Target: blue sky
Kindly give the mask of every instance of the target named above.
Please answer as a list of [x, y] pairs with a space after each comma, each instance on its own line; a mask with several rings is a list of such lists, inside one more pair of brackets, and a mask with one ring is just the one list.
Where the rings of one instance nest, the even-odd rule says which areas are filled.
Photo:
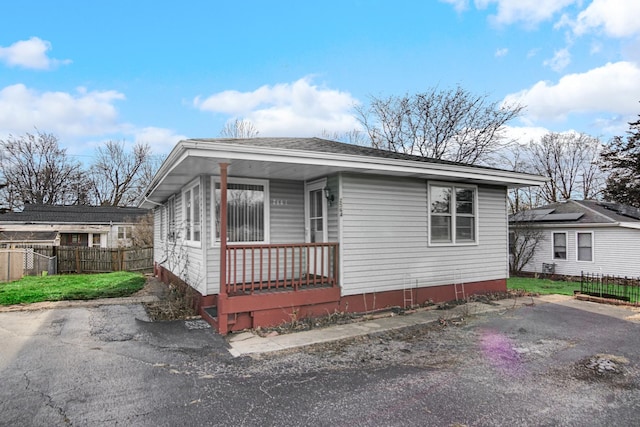
[[263, 136], [319, 136], [324, 132], [344, 132], [359, 127], [352, 106], [367, 103], [368, 97], [416, 93], [437, 86], [445, 90], [457, 85], [498, 102], [515, 101], [527, 106], [524, 116], [509, 124], [509, 134], [523, 142], [547, 132], [575, 130], [608, 140], [612, 135], [623, 134], [640, 110], [640, 2], [628, 0], [427, 0], [423, 1], [329, 0], [321, 2], [287, 1], [108, 1], [27, 1], [2, 3], [0, 11], [0, 138], [38, 130], [54, 133], [70, 153], [90, 161], [96, 146], [106, 140], [147, 141], [157, 154], [167, 153], [179, 139], [190, 137], [217, 137], [227, 120], [249, 119]]

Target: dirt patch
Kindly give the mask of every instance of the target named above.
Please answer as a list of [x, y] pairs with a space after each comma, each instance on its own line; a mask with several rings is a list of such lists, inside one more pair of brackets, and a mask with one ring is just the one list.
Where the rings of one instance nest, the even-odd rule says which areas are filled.
[[606, 383], [610, 385], [627, 389], [638, 388], [638, 385], [635, 380], [627, 358], [610, 354], [597, 354], [578, 361], [573, 368], [573, 374], [576, 379], [592, 382], [599, 382]]
[[154, 321], [179, 320], [192, 318], [197, 315], [194, 309], [190, 294], [184, 292], [177, 286], [170, 284], [166, 284], [155, 277], [149, 276], [144, 288], [138, 292], [142, 295], [154, 295], [158, 297], [158, 301], [143, 304], [149, 317]]

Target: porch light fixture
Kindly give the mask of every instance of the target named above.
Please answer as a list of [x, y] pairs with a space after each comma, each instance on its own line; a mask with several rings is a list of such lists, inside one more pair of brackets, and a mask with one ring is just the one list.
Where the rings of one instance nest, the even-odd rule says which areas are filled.
[[328, 201], [330, 206], [335, 199], [334, 200], [334, 196], [331, 192], [330, 188], [326, 186], [323, 188], [325, 197]]

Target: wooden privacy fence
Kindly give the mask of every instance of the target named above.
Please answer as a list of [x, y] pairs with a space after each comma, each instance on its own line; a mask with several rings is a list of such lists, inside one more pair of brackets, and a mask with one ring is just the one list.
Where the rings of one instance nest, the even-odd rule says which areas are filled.
[[111, 249], [107, 248], [77, 247], [61, 246], [57, 248], [58, 270], [59, 273], [100, 273], [116, 271], [125, 271], [148, 272], [153, 271], [153, 248], [117, 248]]

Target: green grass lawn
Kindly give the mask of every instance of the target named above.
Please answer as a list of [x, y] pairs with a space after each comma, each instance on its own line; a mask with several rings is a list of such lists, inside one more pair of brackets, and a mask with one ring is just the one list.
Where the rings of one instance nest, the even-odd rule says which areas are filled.
[[84, 300], [102, 298], [128, 296], [139, 290], [144, 286], [146, 280], [143, 274], [127, 272], [113, 272], [115, 273], [64, 275], [38, 276], [27, 276], [17, 281], [0, 284], [0, 305], [6, 305], [47, 301], [74, 300]]
[[543, 294], [552, 294], [573, 295], [575, 290], [580, 290], [580, 282], [554, 281], [547, 279], [539, 279], [523, 277], [512, 277], [507, 280], [507, 288], [511, 290], [523, 290], [534, 293]]

